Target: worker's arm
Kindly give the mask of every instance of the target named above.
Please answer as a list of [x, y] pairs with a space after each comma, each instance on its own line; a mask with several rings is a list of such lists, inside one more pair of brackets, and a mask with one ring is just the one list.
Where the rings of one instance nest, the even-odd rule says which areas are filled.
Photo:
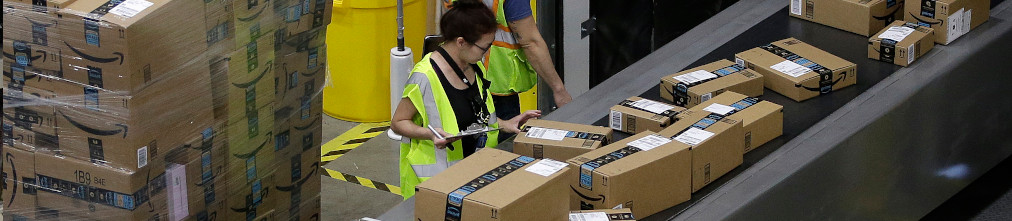
[[[412, 121], [412, 117], [419, 112], [408, 98], [403, 98], [399, 104], [395, 112], [391, 121], [391, 127], [394, 132], [400, 135], [414, 139], [425, 140], [433, 140], [437, 148], [442, 149], [448, 144], [460, 139], [461, 138], [441, 139], [437, 138], [433, 132], [426, 127], [417, 125]], [[452, 135], [442, 130], [442, 128], [434, 128], [444, 137], [448, 137]]]
[[570, 102], [572, 98], [566, 89], [554, 66], [549, 53], [548, 48], [537, 27], [533, 16], [529, 16], [525, 18], [510, 22], [510, 30], [515, 33], [516, 39], [523, 50], [534, 69], [541, 78], [545, 80], [552, 90], [554, 95], [554, 100], [557, 106], [561, 107]]
[[513, 118], [508, 120], [498, 119], [501, 123], [499, 124], [503, 131], [516, 134], [520, 132], [519, 127], [523, 125], [530, 119], [535, 119], [541, 116], [541, 110], [531, 110], [520, 114]]

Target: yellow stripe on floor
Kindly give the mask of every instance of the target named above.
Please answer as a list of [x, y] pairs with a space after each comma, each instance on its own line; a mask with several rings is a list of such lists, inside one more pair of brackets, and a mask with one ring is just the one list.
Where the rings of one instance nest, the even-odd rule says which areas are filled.
[[364, 178], [342, 173], [337, 171], [321, 167], [325, 172], [326, 170], [325, 176], [350, 183], [373, 189], [391, 193], [398, 195], [401, 195], [401, 191], [400, 187]]
[[340, 157], [361, 145], [367, 141], [377, 136], [381, 135], [389, 128], [390, 124], [389, 122], [381, 122], [377, 123], [363, 123], [355, 126], [336, 138], [322, 145], [321, 152], [321, 161], [324, 165]]

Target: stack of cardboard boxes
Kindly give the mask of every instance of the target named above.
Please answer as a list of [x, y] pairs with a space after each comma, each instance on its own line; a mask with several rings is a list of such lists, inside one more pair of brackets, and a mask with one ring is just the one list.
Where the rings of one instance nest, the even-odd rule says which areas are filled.
[[235, 220], [275, 218], [307, 220], [319, 213], [319, 165], [322, 105], [319, 94], [324, 80], [325, 56], [324, 33], [332, 5], [326, 1], [202, 1], [156, 0], [94, 1], [53, 0], [33, 1], [4, 1], [4, 57], [3, 184], [4, 216], [13, 219], [152, 220], [202, 220], [220, 218]]

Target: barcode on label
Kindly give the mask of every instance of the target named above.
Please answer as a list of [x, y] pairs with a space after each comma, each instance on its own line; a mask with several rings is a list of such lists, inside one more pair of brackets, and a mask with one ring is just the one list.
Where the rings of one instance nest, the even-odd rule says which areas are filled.
[[737, 58], [736, 56], [735, 60], [736, 64], [741, 65], [739, 66], [745, 67], [746, 65], [744, 61], [740, 58]]
[[907, 64], [910, 65], [915, 59], [916, 54], [915, 50], [915, 46], [919, 44], [919, 42], [914, 42], [914, 43], [910, 45], [907, 49]]
[[137, 151], [137, 161], [138, 169], [141, 168], [145, 167], [148, 163], [148, 148], [149, 147], [145, 146], [140, 148]]
[[614, 110], [611, 110], [610, 116], [611, 120], [610, 127], [615, 130], [622, 131], [623, 127], [622, 122], [622, 113]]
[[790, 13], [800, 16], [802, 11], [801, 8], [801, 0], [791, 0], [790, 7]]

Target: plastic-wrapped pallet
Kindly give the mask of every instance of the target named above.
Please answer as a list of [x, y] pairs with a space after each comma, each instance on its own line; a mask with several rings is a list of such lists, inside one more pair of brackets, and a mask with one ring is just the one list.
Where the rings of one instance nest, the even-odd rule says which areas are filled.
[[50, 0], [4, 0], [3, 35], [3, 139], [2, 160], [4, 219], [59, 220], [243, 220], [260, 219], [307, 220], [319, 214], [319, 165], [322, 105], [320, 97], [326, 65], [325, 35], [332, 5], [329, 1], [244, 1], [122, 0], [96, 1]]

